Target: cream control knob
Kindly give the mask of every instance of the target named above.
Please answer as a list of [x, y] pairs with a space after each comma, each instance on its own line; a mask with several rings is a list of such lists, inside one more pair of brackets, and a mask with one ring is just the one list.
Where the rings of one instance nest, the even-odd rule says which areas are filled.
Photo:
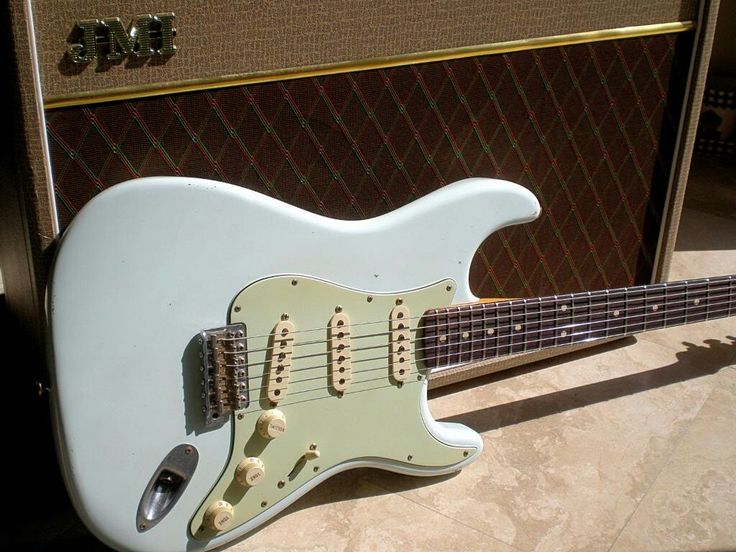
[[264, 463], [258, 457], [248, 457], [241, 461], [237, 466], [235, 475], [237, 482], [246, 487], [252, 487], [258, 484], [264, 479], [265, 471]]
[[274, 439], [281, 436], [286, 431], [286, 421], [284, 413], [277, 409], [272, 409], [262, 413], [258, 419], [256, 425], [258, 433], [263, 437], [267, 439]]
[[210, 529], [216, 531], [221, 531], [226, 529], [231, 525], [234, 515], [234, 510], [232, 505], [225, 501], [220, 500], [213, 503], [206, 509], [204, 516], [204, 524]]

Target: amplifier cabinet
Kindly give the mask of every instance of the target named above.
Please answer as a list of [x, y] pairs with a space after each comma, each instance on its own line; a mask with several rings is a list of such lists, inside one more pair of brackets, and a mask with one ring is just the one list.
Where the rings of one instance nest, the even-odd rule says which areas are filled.
[[13, 0], [4, 10], [7, 26], [5, 82], [17, 82], [9, 111], [13, 126], [3, 149], [2, 263], [8, 306], [31, 343], [42, 344], [44, 291], [55, 241], [82, 207], [101, 190], [131, 178], [160, 175], [204, 177], [244, 186], [331, 218], [360, 219], [389, 212], [451, 182], [470, 176], [498, 177], [520, 183], [536, 193], [544, 210], [538, 221], [493, 234], [478, 251], [471, 269], [473, 290], [480, 297], [522, 297], [646, 283], [666, 278], [690, 156], [718, 2], [686, 0], [655, 0], [647, 3], [520, 0], [418, 4], [405, 1], [252, 4], [240, 1], [154, 3], [149, 1], [67, 2]]

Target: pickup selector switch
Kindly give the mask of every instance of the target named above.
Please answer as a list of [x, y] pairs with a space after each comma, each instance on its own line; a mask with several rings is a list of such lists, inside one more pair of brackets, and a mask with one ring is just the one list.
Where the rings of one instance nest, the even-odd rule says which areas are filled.
[[234, 510], [231, 504], [223, 500], [219, 500], [210, 505], [205, 512], [204, 517], [204, 524], [210, 529], [216, 531], [221, 531], [227, 529], [232, 523], [234, 515]]
[[256, 427], [259, 434], [266, 439], [272, 440], [279, 437], [286, 431], [286, 421], [284, 413], [277, 409], [270, 409], [270, 410], [263, 412], [257, 420]]
[[246, 487], [252, 487], [258, 484], [264, 479], [265, 471], [264, 463], [258, 457], [248, 457], [241, 461], [237, 466], [235, 475], [237, 482]]

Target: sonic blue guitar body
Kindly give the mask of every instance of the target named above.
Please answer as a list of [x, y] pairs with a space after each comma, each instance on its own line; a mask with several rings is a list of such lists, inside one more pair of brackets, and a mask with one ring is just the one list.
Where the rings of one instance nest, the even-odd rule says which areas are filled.
[[429, 308], [476, 301], [467, 283], [470, 262], [479, 244], [498, 228], [535, 219], [540, 205], [529, 191], [509, 182], [476, 178], [455, 183], [388, 214], [365, 221], [339, 221], [318, 216], [242, 188], [206, 180], [161, 177], [127, 182], [102, 193], [80, 212], [62, 238], [47, 300], [53, 349], [52, 393], [59, 455], [69, 492], [82, 519], [101, 540], [116, 548], [128, 550], [201, 550], [220, 546], [253, 530], [332, 474], [361, 465], [417, 475], [435, 475], [459, 470], [481, 452], [481, 438], [467, 427], [433, 421], [426, 406], [427, 365], [418, 349], [420, 316]]

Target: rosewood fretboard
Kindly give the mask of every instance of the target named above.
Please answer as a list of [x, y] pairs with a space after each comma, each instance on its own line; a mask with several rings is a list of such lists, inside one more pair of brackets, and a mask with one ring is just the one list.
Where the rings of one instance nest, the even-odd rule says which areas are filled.
[[607, 338], [625, 336], [647, 331], [736, 315], [736, 275], [544, 297], [462, 305], [433, 309], [425, 312], [420, 324], [421, 329], [418, 350], [425, 365], [432, 368], [468, 363], [513, 354]]

